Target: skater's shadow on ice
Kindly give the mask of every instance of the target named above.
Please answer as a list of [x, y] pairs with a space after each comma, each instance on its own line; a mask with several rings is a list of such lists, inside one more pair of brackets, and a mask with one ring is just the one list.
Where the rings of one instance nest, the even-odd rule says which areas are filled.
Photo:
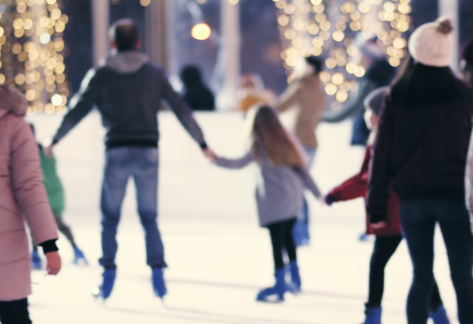
[[207, 316], [211, 316], [216, 317], [215, 321], [221, 318], [225, 320], [235, 320], [239, 322], [225, 322], [226, 323], [234, 323], [243, 324], [250, 323], [254, 324], [256, 323], [261, 324], [265, 323], [276, 324], [322, 324], [324, 323], [304, 322], [296, 321], [292, 320], [290, 321], [270, 319], [259, 318], [247, 317], [243, 317], [231, 315], [219, 314], [212, 313], [203, 311], [188, 309], [172, 307], [168, 307], [167, 310], [185, 313], [192, 313], [198, 315]]
[[[325, 324], [323, 323], [292, 321], [294, 320], [289, 321], [270, 319], [243, 317], [221, 314], [212, 313], [203, 311], [171, 307], [165, 307], [169, 314], [123, 308], [107, 307], [108, 310], [132, 314], [149, 315], [155, 317], [181, 319], [191, 321], [208, 323], [231, 324]], [[184, 315], [186, 314], [192, 314], [196, 316]], [[170, 314], [172, 313], [184, 313], [182, 314]]]
[[[261, 287], [257, 286], [237, 284], [217, 282], [201, 281], [190, 280], [182, 279], [168, 279], [167, 282], [172, 284], [195, 285], [211, 287], [226, 288], [239, 289], [257, 291], [261, 289]], [[310, 290], [304, 290], [302, 294], [304, 296], [311, 296], [320, 297], [342, 299], [359, 300], [363, 300], [366, 298], [362, 296], [349, 295], [333, 293], [329, 292], [325, 292]]]

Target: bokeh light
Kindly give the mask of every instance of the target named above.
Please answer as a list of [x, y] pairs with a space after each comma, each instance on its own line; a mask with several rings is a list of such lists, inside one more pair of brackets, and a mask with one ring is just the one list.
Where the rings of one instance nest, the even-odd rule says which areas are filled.
[[206, 24], [205, 23], [201, 23], [196, 25], [192, 28], [192, 29], [191, 33], [192, 37], [198, 40], [204, 40], [208, 39], [211, 35], [211, 31], [210, 27]]
[[32, 114], [43, 112], [51, 114], [65, 111], [65, 105], [70, 94], [69, 84], [65, 75], [64, 52], [66, 48], [63, 38], [63, 33], [70, 18], [62, 12], [63, 5], [61, 0], [22, 0], [0, 5], [0, 16], [2, 23], [0, 30], [0, 44], [2, 52], [0, 67], [0, 84], [7, 84], [14, 87], [23, 92], [29, 104], [28, 113]]
[[409, 14], [412, 10], [409, 0], [336, 0], [332, 1], [314, 0], [273, 0], [278, 10], [277, 19], [284, 46], [281, 56], [289, 76], [298, 57], [312, 55], [324, 57], [326, 69], [321, 75], [321, 79], [326, 85], [325, 90], [330, 96], [334, 96], [335, 106], [339, 108], [340, 104], [348, 100], [349, 92], [356, 89], [358, 84], [356, 80], [366, 75], [366, 68], [359, 65], [358, 59], [360, 52], [358, 47], [363, 41], [376, 37], [378, 44], [386, 55], [386, 59], [392, 66], [396, 67], [400, 65], [403, 58], [407, 57], [407, 40], [403, 34], [411, 28], [411, 19]]

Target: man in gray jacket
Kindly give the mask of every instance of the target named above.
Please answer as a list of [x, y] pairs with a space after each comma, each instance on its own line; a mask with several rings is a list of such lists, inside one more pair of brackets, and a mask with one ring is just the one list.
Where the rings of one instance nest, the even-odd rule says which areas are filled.
[[141, 42], [136, 24], [130, 20], [119, 20], [110, 29], [113, 53], [100, 68], [90, 70], [84, 79], [81, 89], [71, 100], [70, 110], [65, 116], [53, 139], [53, 143], [46, 151], [51, 152], [52, 148], [96, 106], [101, 114], [106, 133], [106, 157], [101, 200], [102, 222], [102, 243], [103, 255], [99, 262], [104, 268], [102, 285], [96, 292], [97, 296], [107, 300], [112, 291], [116, 275], [115, 257], [117, 250], [116, 234], [120, 218], [121, 207], [129, 177], [134, 177], [137, 194], [138, 211], [145, 233], [147, 256], [147, 263], [152, 269], [152, 280], [155, 293], [162, 298], [167, 292], [163, 276], [163, 270], [166, 266], [163, 245], [157, 224], [158, 134], [157, 116], [162, 100], [166, 101], [181, 123], [202, 149], [206, 156], [210, 157], [214, 154], [207, 146], [203, 135], [190, 110], [179, 96], [172, 88], [163, 70], [149, 61], [148, 57], [139, 52]]

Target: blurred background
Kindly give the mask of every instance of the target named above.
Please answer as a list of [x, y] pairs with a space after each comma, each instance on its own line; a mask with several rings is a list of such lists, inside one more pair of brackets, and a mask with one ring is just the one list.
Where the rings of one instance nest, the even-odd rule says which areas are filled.
[[[152, 295], [144, 254], [143, 233], [137, 218], [133, 186], [128, 186], [119, 236], [120, 250], [118, 258], [120, 281], [106, 308], [91, 303], [90, 288], [100, 281], [101, 270], [96, 261], [100, 255], [100, 222], [99, 199], [103, 162], [103, 131], [99, 114], [94, 111], [57, 146], [55, 153], [66, 193], [66, 222], [72, 225], [77, 239], [90, 261], [90, 267], [78, 268], [71, 265], [72, 252], [62, 236], [59, 242], [65, 265], [62, 275], [37, 285], [30, 301], [34, 323], [154, 323], [158, 320], [163, 323], [294, 324], [333, 324], [361, 322], [366, 293], [371, 243], [357, 241], [365, 222], [363, 202], [358, 200], [325, 209], [310, 197], [312, 245], [301, 249], [300, 258], [305, 294], [288, 300], [284, 306], [255, 304], [254, 293], [263, 286], [271, 284], [272, 266], [268, 233], [258, 228], [254, 200], [255, 170], [251, 168], [240, 172], [228, 172], [209, 165], [197, 147], [170, 113], [160, 113], [160, 223], [170, 267], [167, 272], [170, 294], [165, 309]], [[458, 71], [460, 45], [473, 36], [473, 0], [61, 0], [0, 0], [0, 83], [14, 86], [24, 93], [29, 103], [28, 120], [36, 125], [38, 142], [48, 144], [58, 126], [71, 98], [89, 69], [99, 65], [109, 52], [108, 26], [120, 18], [133, 18], [139, 25], [144, 42], [143, 51], [166, 70], [176, 91], [183, 93], [181, 70], [190, 64], [201, 69], [203, 81], [216, 96], [216, 112], [198, 112], [195, 116], [205, 132], [209, 145], [224, 156], [238, 156], [245, 152], [242, 113], [237, 111], [243, 76], [250, 75], [256, 86], [278, 96], [286, 89], [298, 57], [312, 55], [322, 58], [325, 70], [321, 76], [328, 99], [327, 110], [338, 111], [356, 90], [367, 69], [359, 63], [359, 44], [372, 39], [383, 51], [386, 61], [396, 69], [407, 56], [407, 38], [416, 27], [446, 14], [455, 24], [456, 53], [451, 65]], [[321, 145], [311, 172], [324, 193], [358, 171], [365, 148], [350, 146], [351, 121], [341, 120], [334, 124], [325, 123], [317, 130]], [[388, 268], [385, 298], [385, 324], [405, 323], [404, 305], [412, 276], [407, 248], [403, 244]], [[455, 299], [441, 237], [437, 234], [436, 276], [453, 323], [455, 319]]]
[[[217, 96], [217, 110], [233, 109], [241, 75], [252, 74], [260, 76], [265, 87], [278, 94], [284, 90], [296, 56], [314, 54], [324, 59], [331, 74], [342, 72], [349, 81], [354, 81], [363, 74], [351, 65], [345, 69], [355, 53], [348, 51], [347, 58], [340, 58], [335, 50], [341, 48], [345, 54], [360, 36], [367, 38], [377, 36], [392, 64], [398, 66], [406, 53], [402, 51], [405, 47], [399, 38], [407, 38], [410, 32], [421, 24], [434, 20], [440, 15], [447, 15], [456, 22], [456, 43], [460, 44], [469, 38], [473, 29], [473, 2], [466, 0], [367, 0], [357, 1], [333, 0], [95, 0], [2, 0], [0, 9], [2, 30], [0, 40], [2, 48], [0, 82], [16, 86], [25, 92], [32, 105], [29, 112], [63, 113], [67, 99], [78, 90], [81, 81], [88, 69], [98, 64], [108, 53], [107, 29], [110, 23], [122, 18], [132, 18], [138, 22], [144, 39], [144, 49], [155, 63], [162, 65], [171, 77], [177, 91], [182, 89], [178, 76], [181, 69], [188, 65], [196, 65], [202, 70], [204, 81]], [[337, 90], [329, 86], [328, 95], [344, 100], [347, 86]]]

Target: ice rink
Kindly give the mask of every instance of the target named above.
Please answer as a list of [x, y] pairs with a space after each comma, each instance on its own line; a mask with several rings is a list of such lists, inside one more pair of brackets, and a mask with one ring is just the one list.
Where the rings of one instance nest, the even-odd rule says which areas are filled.
[[[103, 162], [102, 130], [98, 115], [94, 113], [87, 117], [57, 148], [58, 167], [66, 189], [67, 205], [65, 220], [72, 228], [77, 241], [91, 263], [88, 267], [77, 267], [72, 264], [72, 249], [62, 236], [59, 241], [64, 266], [59, 276], [41, 280], [42, 272], [33, 273], [33, 279], [38, 282], [30, 299], [30, 310], [34, 324], [104, 324], [141, 323], [185, 324], [198, 323], [248, 324], [358, 324], [362, 322], [367, 289], [368, 267], [372, 246], [370, 242], [361, 243], [356, 239], [364, 229], [364, 213], [362, 200], [326, 207], [321, 206], [314, 198], [310, 198], [313, 240], [310, 246], [298, 250], [303, 283], [303, 294], [296, 296], [287, 295], [286, 302], [279, 304], [262, 304], [254, 301], [258, 290], [273, 284], [273, 265], [268, 232], [258, 227], [253, 198], [255, 169], [251, 167], [241, 171], [227, 171], [210, 165], [170, 113], [164, 113], [159, 117], [162, 136], [160, 144], [161, 165], [160, 174], [160, 227], [164, 240], [169, 267], [165, 274], [169, 291], [164, 305], [153, 295], [150, 279], [151, 272], [145, 263], [144, 237], [135, 209], [133, 186], [129, 185], [118, 236], [119, 244], [117, 279], [112, 296], [105, 305], [94, 302], [90, 289], [100, 283], [102, 270], [97, 261], [100, 255], [99, 192]], [[364, 152], [361, 148], [349, 148], [350, 124], [322, 125], [318, 131], [321, 144], [312, 173], [324, 193], [359, 170]], [[412, 275], [412, 270], [406, 246], [404, 242], [387, 267], [383, 324], [405, 324], [405, 302]], [[235, 113], [197, 115], [210, 146], [224, 156], [238, 156], [244, 152], [242, 116]], [[457, 323], [455, 295], [451, 284], [445, 250], [439, 231], [436, 238], [437, 251], [435, 272], [445, 304], [453, 323]], [[40, 141], [47, 141], [59, 123], [60, 118], [40, 115], [29, 119], [35, 123]]]

